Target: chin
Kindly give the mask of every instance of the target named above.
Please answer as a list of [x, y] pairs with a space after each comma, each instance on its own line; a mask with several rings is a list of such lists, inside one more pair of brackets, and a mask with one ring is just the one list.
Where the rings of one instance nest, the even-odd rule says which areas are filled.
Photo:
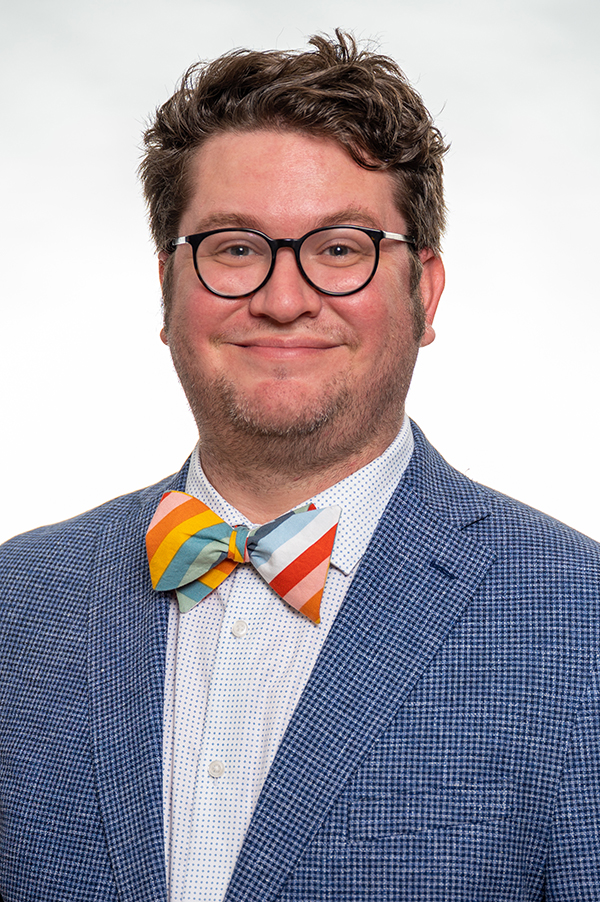
[[265, 437], [298, 438], [313, 434], [335, 420], [346, 406], [344, 399], [338, 395], [334, 398], [322, 399], [311, 404], [304, 403], [298, 407], [298, 397], [294, 397], [295, 404], [287, 404], [284, 398], [279, 398], [276, 403], [267, 404], [230, 399], [230, 404], [225, 407], [230, 424], [238, 432]]
[[289, 473], [318, 469], [357, 454], [380, 438], [378, 444], [389, 443], [401, 425], [404, 399], [409, 381], [404, 382], [397, 370], [390, 379], [389, 371], [384, 369], [368, 386], [354, 384], [351, 391], [344, 377], [337, 376], [319, 386], [278, 383], [265, 384], [247, 393], [225, 376], [210, 380], [184, 378], [190, 374], [179, 371], [180, 378], [198, 427], [204, 455], [212, 454], [213, 459], [235, 459], [235, 467], [252, 466]]

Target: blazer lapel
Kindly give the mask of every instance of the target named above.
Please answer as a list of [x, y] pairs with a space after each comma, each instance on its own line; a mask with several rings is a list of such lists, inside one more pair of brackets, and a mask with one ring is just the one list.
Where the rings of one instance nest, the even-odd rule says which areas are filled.
[[[324, 646], [270, 770], [224, 900], [269, 900], [275, 897], [352, 772], [393, 717], [468, 604], [495, 555], [445, 519], [438, 518], [403, 479], [399, 496], [383, 517]], [[472, 505], [470, 521], [487, 515], [480, 502], [477, 511]]]
[[145, 549], [145, 533], [163, 491], [184, 486], [186, 474], [183, 470], [177, 477], [122, 501], [123, 510], [102, 533], [92, 565], [94, 576], [90, 593], [89, 655], [90, 714], [94, 760], [100, 809], [103, 817], [110, 857], [121, 900], [129, 902], [166, 901], [165, 865], [162, 808], [162, 728], [166, 634], [169, 593], [155, 593], [151, 586]]

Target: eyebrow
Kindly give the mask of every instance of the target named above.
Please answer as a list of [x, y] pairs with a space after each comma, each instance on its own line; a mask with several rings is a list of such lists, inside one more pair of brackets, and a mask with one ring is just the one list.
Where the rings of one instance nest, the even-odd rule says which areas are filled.
[[382, 225], [376, 221], [372, 215], [367, 211], [358, 207], [349, 207], [331, 214], [326, 215], [317, 220], [316, 228], [346, 224], [351, 225], [361, 225], [373, 228], [382, 228]]
[[252, 216], [245, 215], [243, 216], [233, 213], [217, 212], [201, 219], [197, 222], [196, 229], [198, 232], [209, 231], [213, 229], [226, 228], [248, 228], [261, 231], [259, 221]]
[[[250, 214], [241, 214], [230, 212], [216, 212], [198, 221], [195, 227], [197, 233], [223, 228], [250, 229], [263, 232], [263, 224], [254, 216]], [[377, 222], [369, 212], [357, 207], [350, 207], [344, 209], [328, 213], [316, 219], [313, 228], [321, 228], [345, 224], [362, 225], [373, 228], [382, 228], [382, 225]]]

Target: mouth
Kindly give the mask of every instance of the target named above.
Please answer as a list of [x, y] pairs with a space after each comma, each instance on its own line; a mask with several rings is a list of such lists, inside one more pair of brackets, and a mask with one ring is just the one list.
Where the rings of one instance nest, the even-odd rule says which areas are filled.
[[337, 343], [331, 339], [321, 338], [314, 336], [282, 337], [284, 336], [272, 337], [263, 337], [253, 339], [245, 339], [238, 341], [233, 341], [232, 343], [242, 347], [255, 348], [287, 349], [292, 350], [300, 348], [319, 349], [328, 349], [337, 346]]
[[339, 346], [339, 342], [335, 342], [330, 339], [306, 336], [302, 337], [263, 337], [247, 340], [231, 341], [230, 344], [247, 352], [254, 356], [270, 359], [288, 360], [317, 354], [321, 352], [333, 350]]

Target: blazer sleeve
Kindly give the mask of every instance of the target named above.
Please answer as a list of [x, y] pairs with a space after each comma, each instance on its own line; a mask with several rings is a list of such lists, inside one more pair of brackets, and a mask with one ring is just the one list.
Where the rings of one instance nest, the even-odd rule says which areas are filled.
[[583, 696], [569, 744], [552, 823], [546, 872], [546, 899], [550, 902], [583, 902], [587, 900], [595, 902], [600, 898], [600, 684], [599, 663], [597, 659], [589, 683]]

